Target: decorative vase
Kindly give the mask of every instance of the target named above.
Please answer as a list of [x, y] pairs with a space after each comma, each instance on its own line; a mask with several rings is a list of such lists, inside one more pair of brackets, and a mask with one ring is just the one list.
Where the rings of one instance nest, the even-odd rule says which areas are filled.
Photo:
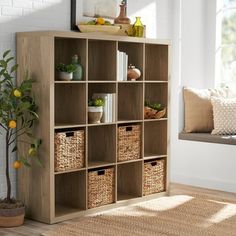
[[65, 72], [60, 71], [58, 74], [59, 75], [59, 79], [64, 81], [68, 81], [72, 80], [73, 76], [73, 75], [72, 71], [71, 73]]
[[133, 26], [133, 36], [136, 37], [143, 37], [144, 35], [144, 26], [141, 21], [141, 17], [136, 17], [136, 20]]
[[0, 227], [6, 227], [4, 228], [13, 227], [21, 226], [24, 222], [25, 211], [25, 207], [19, 207], [21, 208], [5, 209], [0, 209]]
[[88, 109], [88, 115], [89, 123], [94, 124], [98, 124], [102, 122], [100, 121], [102, 117], [103, 113], [103, 108], [102, 106], [98, 107], [93, 106], [89, 106]]
[[76, 67], [75, 73], [74, 71], [73, 74], [73, 80], [82, 80], [83, 74], [83, 70], [82, 66], [79, 62], [79, 60], [78, 55], [74, 55], [72, 58], [72, 65], [73, 63]]
[[115, 17], [114, 23], [117, 24], [130, 24], [131, 22], [129, 18], [127, 17], [126, 12], [126, 6], [125, 4], [121, 4], [120, 7], [120, 13], [118, 17], [116, 19]]
[[137, 68], [131, 64], [130, 64], [128, 68], [127, 76], [128, 80], [135, 81], [139, 78], [141, 77], [141, 71]]

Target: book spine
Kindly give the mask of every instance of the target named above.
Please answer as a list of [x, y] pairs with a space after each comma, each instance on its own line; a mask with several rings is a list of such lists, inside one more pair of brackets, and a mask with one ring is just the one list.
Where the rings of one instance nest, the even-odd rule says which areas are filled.
[[119, 79], [117, 80], [122, 81], [123, 81], [123, 52], [119, 52]]
[[127, 75], [128, 61], [128, 56], [125, 52], [123, 55], [123, 81], [127, 81]]

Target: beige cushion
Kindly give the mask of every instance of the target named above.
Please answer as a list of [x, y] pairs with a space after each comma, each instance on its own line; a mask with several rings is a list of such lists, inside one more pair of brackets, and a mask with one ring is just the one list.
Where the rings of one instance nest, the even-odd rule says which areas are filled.
[[193, 132], [211, 132], [213, 129], [213, 113], [211, 101], [211, 96], [218, 97], [224, 97], [226, 98], [232, 95], [229, 89], [229, 88], [224, 87], [226, 88], [212, 89], [204, 89], [184, 88], [183, 94], [184, 92], [185, 121], [185, 126], [184, 131], [188, 133]]
[[213, 97], [211, 100], [213, 108], [214, 128], [212, 132], [212, 134], [219, 135], [225, 135], [236, 134], [236, 97], [235, 99], [231, 99], [219, 98]]

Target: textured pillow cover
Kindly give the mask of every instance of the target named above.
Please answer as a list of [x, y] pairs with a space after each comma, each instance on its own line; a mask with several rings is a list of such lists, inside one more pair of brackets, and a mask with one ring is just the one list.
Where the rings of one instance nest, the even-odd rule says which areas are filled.
[[212, 131], [214, 127], [213, 118], [213, 112], [212, 108], [211, 99], [212, 96], [217, 97], [222, 97], [227, 98], [232, 96], [232, 92], [230, 91], [228, 87], [221, 88], [217, 89], [198, 89], [185, 87], [183, 91], [184, 96], [185, 118], [184, 131], [188, 133], [193, 132], [210, 132]]
[[217, 135], [225, 135], [236, 134], [236, 98], [232, 99], [217, 98], [213, 97], [212, 97], [211, 101], [213, 108], [214, 130], [213, 128], [212, 134]]

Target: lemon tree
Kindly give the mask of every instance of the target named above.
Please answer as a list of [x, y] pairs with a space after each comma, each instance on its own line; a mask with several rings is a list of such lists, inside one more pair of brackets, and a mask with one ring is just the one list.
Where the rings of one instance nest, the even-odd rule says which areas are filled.
[[42, 165], [38, 156], [37, 155], [37, 151], [41, 144], [41, 140], [33, 136], [32, 129], [35, 123], [39, 118], [37, 112], [37, 106], [34, 98], [32, 94], [32, 86], [34, 82], [29, 76], [27, 72], [24, 79], [20, 84], [16, 85], [14, 76], [17, 70], [18, 65], [16, 64], [12, 65], [14, 58], [10, 56], [10, 50], [7, 50], [2, 56], [0, 60], [0, 129], [1, 127], [0, 133], [4, 138], [5, 142], [6, 158], [6, 170], [7, 192], [6, 201], [11, 204], [11, 183], [9, 173], [10, 166], [9, 164], [12, 153], [17, 152], [17, 144], [22, 142], [26, 145], [28, 145], [28, 152], [24, 155], [18, 152], [17, 159], [13, 164], [13, 168], [18, 169], [23, 165], [30, 167], [32, 157], [38, 163]]

